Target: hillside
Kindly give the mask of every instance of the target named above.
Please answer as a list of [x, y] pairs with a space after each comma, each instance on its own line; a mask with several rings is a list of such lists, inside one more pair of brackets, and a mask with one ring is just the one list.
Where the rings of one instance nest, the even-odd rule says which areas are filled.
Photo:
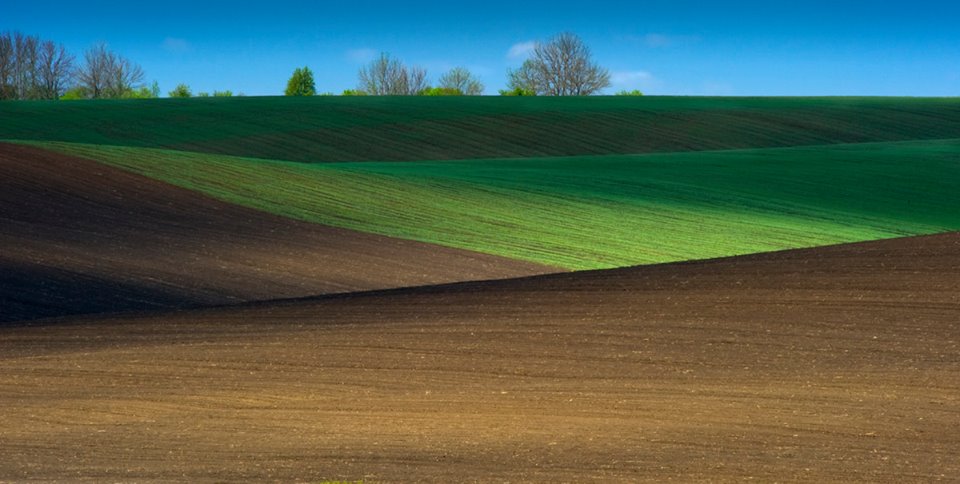
[[620, 154], [731, 149], [945, 138], [960, 138], [960, 100], [909, 98], [799, 98], [603, 97], [576, 98], [428, 97], [331, 97], [300, 98], [268, 97], [113, 101], [0, 103], [0, 139], [55, 141], [161, 148], [304, 162], [359, 161], [404, 161]]
[[508, 277], [549, 272], [555, 269], [487, 255], [300, 222], [227, 203], [193, 192], [91, 161], [48, 152], [34, 148], [0, 143], [0, 323], [81, 313], [185, 307], [446, 282]]
[[729, 481], [893, 482], [949, 480], [960, 473], [960, 327], [960, 233], [684, 263], [337, 296], [139, 317], [77, 320], [65, 325], [0, 331], [0, 455], [0, 475], [10, 479], [142, 481], [268, 480], [316, 482], [331, 479], [378, 481]]
[[929, 141], [619, 156], [448, 161], [436, 162], [307, 164], [137, 148], [47, 143], [39, 146], [103, 162], [234, 203], [301, 220], [576, 269], [591, 269], [712, 257], [949, 231], [960, 229], [960, 140]]

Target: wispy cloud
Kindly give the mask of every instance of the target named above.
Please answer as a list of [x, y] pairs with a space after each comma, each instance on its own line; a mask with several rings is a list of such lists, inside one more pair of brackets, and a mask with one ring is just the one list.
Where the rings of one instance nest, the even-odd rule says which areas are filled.
[[611, 72], [610, 81], [612, 87], [618, 90], [631, 90], [635, 89], [646, 90], [659, 86], [659, 82], [650, 72], [638, 70], [636, 71], [617, 71]]
[[181, 38], [168, 37], [163, 40], [162, 45], [161, 43], [163, 49], [169, 52], [176, 53], [182, 53], [190, 51], [192, 47], [190, 43], [186, 40]]
[[674, 35], [659, 33], [648, 33], [644, 35], [630, 35], [626, 36], [627, 40], [632, 42], [639, 43], [649, 48], [664, 48], [698, 43], [701, 40], [699, 36], [691, 35]]
[[526, 41], [524, 42], [516, 43], [510, 47], [507, 53], [507, 57], [510, 59], [519, 59], [525, 57], [535, 49], [536, 45], [536, 41]]
[[367, 48], [357, 48], [355, 49], [351, 49], [346, 52], [346, 56], [351, 62], [358, 63], [365, 63], [374, 59], [378, 53], [375, 49]]

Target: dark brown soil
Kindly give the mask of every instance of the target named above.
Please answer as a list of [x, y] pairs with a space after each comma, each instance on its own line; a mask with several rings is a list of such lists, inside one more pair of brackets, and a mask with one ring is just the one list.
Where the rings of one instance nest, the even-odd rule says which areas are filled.
[[328, 297], [205, 310], [83, 320], [0, 332], [0, 479], [131, 481], [320, 481], [326, 478], [377, 481], [696, 481], [919, 482], [960, 480], [960, 234], [946, 234], [688, 263]]
[[510, 277], [558, 271], [547, 267], [487, 255], [289, 220], [216, 200], [154, 180], [89, 161], [23, 146], [0, 143], [0, 323], [73, 314], [207, 305], [457, 281]]

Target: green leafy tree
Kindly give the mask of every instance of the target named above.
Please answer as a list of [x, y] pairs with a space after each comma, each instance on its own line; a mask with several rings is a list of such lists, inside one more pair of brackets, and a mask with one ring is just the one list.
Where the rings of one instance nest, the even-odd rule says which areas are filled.
[[464, 93], [459, 90], [453, 88], [447, 87], [428, 87], [420, 92], [419, 95], [424, 96], [462, 96]]
[[192, 97], [192, 93], [188, 85], [181, 83], [176, 86], [176, 88], [168, 93], [169, 97], [174, 98], [188, 98]]
[[499, 94], [502, 96], [536, 96], [537, 92], [531, 89], [527, 89], [520, 87], [514, 87], [516, 88], [505, 90], [499, 90]]
[[365, 91], [358, 89], [346, 89], [342, 92], [342, 96], [367, 96], [367, 93]]
[[619, 91], [614, 94], [617, 96], [643, 96], [643, 93], [640, 91], [635, 89], [630, 91], [624, 90]]
[[288, 81], [285, 93], [286, 96], [312, 96], [316, 95], [316, 89], [312, 71], [307, 67], [296, 68]]
[[83, 86], [76, 86], [65, 91], [65, 93], [59, 99], [67, 101], [72, 100], [80, 100], [89, 99], [91, 96], [87, 88]]
[[223, 91], [214, 91], [213, 93], [213, 97], [233, 97], [233, 92], [229, 90], [225, 90]]

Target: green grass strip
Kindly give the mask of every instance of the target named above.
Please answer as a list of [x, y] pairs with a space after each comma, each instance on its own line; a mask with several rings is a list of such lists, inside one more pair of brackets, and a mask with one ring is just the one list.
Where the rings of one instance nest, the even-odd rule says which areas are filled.
[[152, 149], [45, 142], [35, 145], [96, 160], [232, 202], [296, 219], [451, 246], [575, 269], [590, 269], [723, 256], [957, 230], [960, 223], [960, 139], [712, 152], [615, 156], [396, 163], [347, 163], [318, 165]]

